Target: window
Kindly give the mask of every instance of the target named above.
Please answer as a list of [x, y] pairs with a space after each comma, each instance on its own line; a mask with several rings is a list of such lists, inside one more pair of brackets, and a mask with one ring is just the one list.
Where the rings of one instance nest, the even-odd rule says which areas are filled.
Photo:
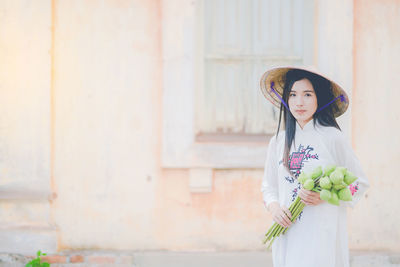
[[196, 125], [197, 141], [210, 139], [217, 140], [240, 140], [239, 135], [244, 140], [252, 140], [251, 137], [258, 136], [262, 138], [267, 134], [273, 134], [277, 128], [279, 116], [278, 110], [262, 96], [259, 87], [259, 81], [262, 74], [270, 67], [276, 65], [285, 65], [308, 64], [312, 61], [313, 41], [313, 1], [303, 0], [204, 0], [202, 8], [203, 24], [203, 53], [202, 57], [203, 79], [196, 100], [196, 110], [197, 116]]
[[[304, 45], [271, 45], [267, 38], [275, 35], [260, 34], [266, 31], [275, 31], [281, 35], [284, 30], [277, 31], [277, 27], [259, 25], [268, 25], [268, 21], [279, 16], [275, 13], [268, 17], [267, 12], [263, 15], [242, 17], [243, 21], [257, 25], [246, 29], [252, 28], [252, 46], [246, 46], [240, 40], [239, 45], [235, 45], [231, 28], [226, 41], [222, 42], [224, 48], [219, 47], [215, 39], [205, 40], [207, 22], [205, 17], [208, 0], [162, 0], [163, 92], [162, 168], [183, 168], [196, 169], [195, 173], [203, 169], [234, 168], [264, 168], [269, 133], [274, 133], [276, 128], [272, 121], [263, 121], [266, 117], [278, 119], [277, 113], [273, 116], [260, 116], [254, 113], [265, 112], [254, 109], [253, 113], [244, 115], [233, 123], [228, 119], [225, 125], [224, 120], [208, 122], [201, 122], [214, 105], [212, 94], [217, 92], [214, 87], [205, 87], [213, 81], [222, 82], [210, 73], [206, 77], [206, 64], [211, 65], [215, 68], [226, 65], [233, 66], [231, 72], [221, 69], [230, 77], [231, 83], [251, 84], [241, 91], [242, 95], [238, 98], [229, 99], [230, 104], [235, 103], [239, 110], [245, 89], [249, 109], [254, 99], [262, 100], [267, 112], [273, 112], [269, 103], [261, 94], [258, 83], [263, 72], [273, 65], [284, 64], [293, 64], [301, 59], [303, 64], [314, 65], [331, 77], [344, 81], [344, 87], [352, 88], [352, 22], [352, 1], [340, 5], [327, 1], [318, 2], [318, 10], [314, 10], [314, 0], [278, 1], [233, 0], [225, 1], [215, 0], [217, 5], [233, 3], [240, 8], [230, 7], [230, 13], [241, 12], [246, 4], [247, 14], [254, 14], [271, 5], [270, 9], [288, 14], [294, 10], [301, 11], [302, 30], [293, 40]], [[226, 134], [243, 134], [239, 142], [227, 142]], [[281, 22], [279, 30], [293, 24], [296, 17], [286, 16], [285, 23]], [[217, 140], [197, 139], [200, 129], [207, 135], [213, 134]], [[349, 128], [349, 112], [338, 120], [345, 120], [343, 129]], [[250, 74], [243, 74], [240, 79], [235, 77], [239, 73], [237, 68], [245, 68]], [[249, 138], [258, 133], [263, 138], [256, 142], [248, 142]], [[333, 11], [338, 13], [342, 19], [337, 21], [337, 15], [332, 16]], [[222, 31], [224, 26], [216, 27], [212, 31]], [[345, 37], [336, 39], [337, 32]], [[249, 33], [242, 29], [242, 35]], [[227, 61], [232, 61], [234, 65], [229, 65]], [[236, 27], [245, 27], [236, 23]], [[203, 177], [203, 173], [194, 177]], [[252, 23], [257, 19], [260, 23]], [[222, 83], [226, 87], [230, 83]], [[236, 61], [241, 61], [241, 67]], [[217, 98], [221, 101], [225, 98]]]

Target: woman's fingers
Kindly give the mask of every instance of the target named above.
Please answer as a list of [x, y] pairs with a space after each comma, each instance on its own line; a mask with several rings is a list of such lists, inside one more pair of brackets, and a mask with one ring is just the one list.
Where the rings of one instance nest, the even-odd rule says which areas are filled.
[[309, 205], [315, 205], [319, 204], [323, 202], [321, 199], [317, 198], [306, 198], [308, 199], [301, 200], [304, 204]]
[[299, 194], [300, 198], [301, 198], [301, 202], [307, 205], [313, 205], [317, 200], [317, 198], [310, 196], [304, 196]]
[[313, 193], [315, 192], [308, 190], [302, 188], [299, 192], [299, 196], [302, 198], [308, 198], [316, 196]]
[[299, 197], [300, 197], [302, 202], [307, 205], [316, 205], [320, 201], [320, 197], [319, 193], [304, 189], [303, 187], [299, 192]]
[[285, 227], [284, 222], [280, 216], [278, 216], [278, 218], [276, 220], [277, 223], [283, 227]]
[[303, 189], [300, 190], [300, 192], [301, 192], [303, 196], [308, 197], [315, 197], [319, 196], [319, 193], [309, 190], [307, 190], [303, 188]]
[[284, 205], [283, 209], [286, 214], [289, 218], [290, 220], [292, 217], [290, 210], [285, 206]]
[[304, 200], [309, 197], [303, 192], [305, 191], [301, 190], [300, 189], [299, 196], [302, 200]]
[[284, 219], [287, 224], [288, 227], [291, 223], [291, 214], [289, 210], [285, 205], [284, 207], [283, 205], [282, 210], [284, 214]]
[[300, 196], [301, 200], [303, 200], [303, 202], [314, 202], [312, 201], [316, 200], [316, 198], [308, 196]]
[[281, 214], [282, 223], [284, 227], [286, 227], [290, 226], [291, 222], [285, 213]]
[[290, 220], [282, 208], [273, 218], [274, 221], [279, 224], [283, 227], [285, 227], [285, 228], [290, 226], [292, 222]]
[[274, 221], [283, 227], [287, 227], [285, 221], [284, 223], [284, 218], [283, 220], [282, 216], [277, 215], [275, 219], [274, 217]]

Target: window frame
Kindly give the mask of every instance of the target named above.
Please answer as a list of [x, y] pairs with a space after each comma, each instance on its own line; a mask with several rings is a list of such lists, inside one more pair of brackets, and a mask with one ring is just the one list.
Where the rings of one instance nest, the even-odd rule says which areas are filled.
[[[162, 157], [161, 162], [163, 168], [210, 168], [214, 169], [257, 168], [263, 168], [270, 136], [266, 135], [265, 142], [261, 143], [257, 142], [196, 142], [196, 107], [195, 98], [203, 86], [203, 63], [203, 0], [186, 1], [182, 0], [162, 0], [162, 26], [163, 78], [163, 102]], [[352, 85], [352, 63], [346, 64], [352, 56], [352, 36], [353, 10], [352, 1], [342, 5], [321, 4], [314, 0], [307, 0], [313, 5], [314, 23], [314, 38], [309, 38], [314, 48], [312, 53], [303, 54], [308, 57], [304, 64], [313, 64], [322, 70], [332, 70], [331, 72], [325, 71], [331, 77], [342, 77], [348, 85]], [[323, 38], [338, 31], [338, 26], [342, 34], [351, 38], [337, 38], [333, 47], [331, 38]], [[345, 18], [338, 24], [336, 19], [331, 17], [332, 8], [342, 13]], [[349, 129], [349, 121], [350, 112], [348, 111], [337, 120], [345, 120], [342, 128]], [[347, 54], [350, 56], [336, 62], [335, 54]], [[320, 53], [330, 51], [330, 55], [323, 57]]]

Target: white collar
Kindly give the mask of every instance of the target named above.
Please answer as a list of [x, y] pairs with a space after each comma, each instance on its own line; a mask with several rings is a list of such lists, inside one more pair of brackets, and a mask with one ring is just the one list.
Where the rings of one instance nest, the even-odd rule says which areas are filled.
[[[313, 118], [305, 124], [303, 128], [304, 129], [302, 129], [297, 121], [296, 119], [296, 132], [307, 132], [311, 130], [311, 131], [314, 130], [314, 120]], [[317, 121], [316, 124], [316, 128], [318, 124], [318, 123]]]

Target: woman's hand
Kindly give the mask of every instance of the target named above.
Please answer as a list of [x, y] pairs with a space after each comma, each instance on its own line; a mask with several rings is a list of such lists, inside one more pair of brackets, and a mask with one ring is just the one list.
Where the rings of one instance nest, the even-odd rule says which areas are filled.
[[304, 190], [303, 186], [299, 192], [299, 197], [301, 198], [301, 202], [302, 202], [307, 205], [316, 205], [320, 204], [325, 201], [320, 199], [320, 193], [305, 189]]
[[292, 216], [288, 208], [284, 206], [281, 207], [278, 202], [275, 202], [271, 204], [271, 208], [270, 209], [272, 216], [273, 220], [280, 225], [285, 228], [290, 226], [292, 224], [291, 220]]

